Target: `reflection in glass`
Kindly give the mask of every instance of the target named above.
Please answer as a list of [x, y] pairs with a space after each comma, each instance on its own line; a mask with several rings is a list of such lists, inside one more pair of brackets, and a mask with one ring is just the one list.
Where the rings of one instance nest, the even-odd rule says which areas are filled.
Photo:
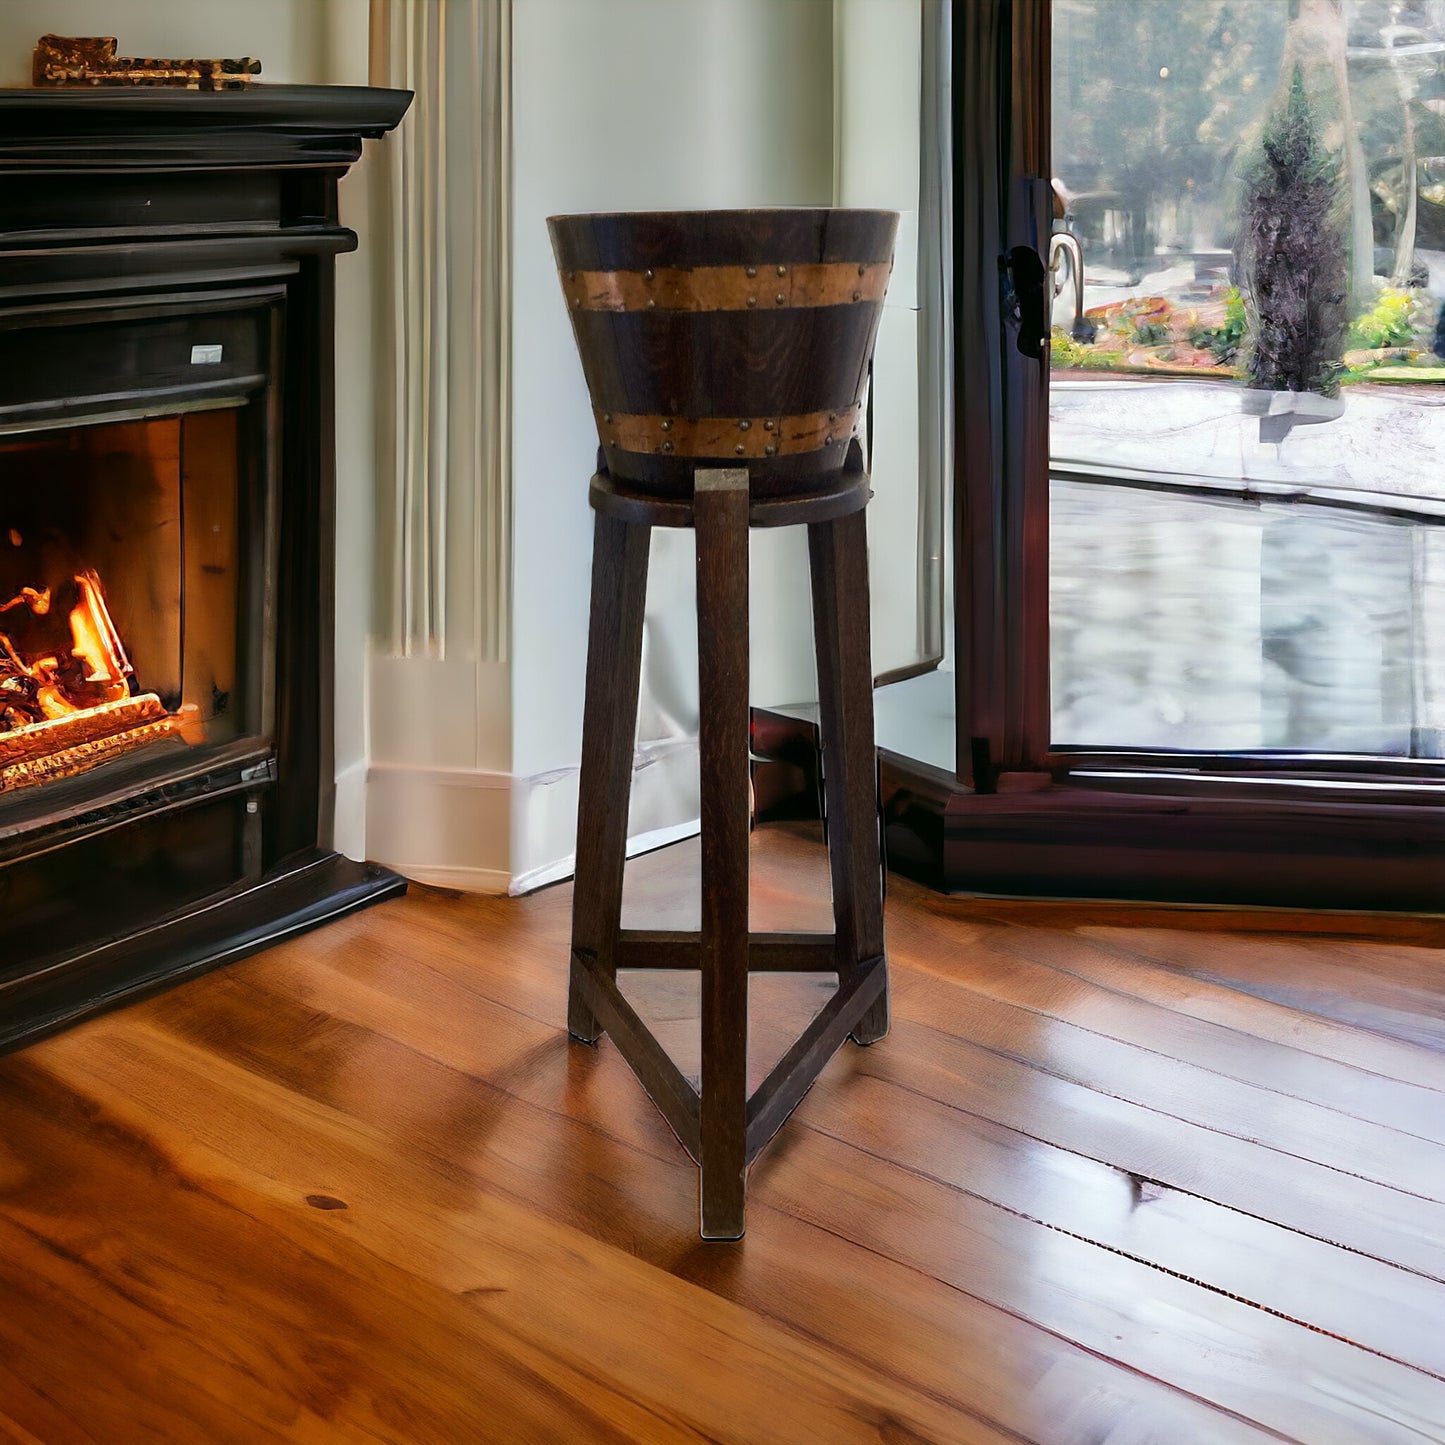
[[1051, 489], [1053, 565], [1051, 606], [1054, 739], [1062, 745], [1227, 751], [1286, 749], [1425, 757], [1442, 756], [1445, 693], [1439, 673], [1445, 602], [1445, 528], [1344, 508], [1263, 502], [1056, 480]]
[[1079, 243], [1057, 245], [1051, 400], [1051, 563], [1054, 742], [1067, 746], [1331, 751], [1439, 757], [1443, 716], [1440, 553], [1445, 525], [1445, 278], [1445, 0], [1054, 0], [1055, 229]]

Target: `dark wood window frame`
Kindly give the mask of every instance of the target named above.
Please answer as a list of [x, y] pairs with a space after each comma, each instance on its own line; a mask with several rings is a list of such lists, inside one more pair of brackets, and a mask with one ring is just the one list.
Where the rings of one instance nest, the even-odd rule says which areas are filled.
[[[885, 833], [892, 866], [948, 891], [1417, 912], [1445, 908], [1445, 762], [1264, 751], [1228, 754], [1055, 746], [1050, 738], [1048, 367], [1042, 286], [1050, 226], [1050, 0], [970, 0], [953, 8], [955, 441], [956, 775], [884, 751], [880, 758]], [[755, 746], [763, 756], [785, 756], [806, 774], [813, 763], [806, 724], [755, 713]]]

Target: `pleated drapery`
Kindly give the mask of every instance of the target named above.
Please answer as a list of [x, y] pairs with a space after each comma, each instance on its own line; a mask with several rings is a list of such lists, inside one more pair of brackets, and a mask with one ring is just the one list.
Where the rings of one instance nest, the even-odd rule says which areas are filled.
[[371, 83], [413, 89], [416, 98], [398, 133], [379, 154], [382, 247], [390, 272], [389, 305], [384, 306], [378, 358], [380, 410], [379, 465], [384, 503], [377, 539], [387, 591], [382, 613], [390, 647], [397, 655], [445, 656], [450, 642], [491, 661], [506, 655], [510, 468], [511, 7], [508, 0], [371, 0]]

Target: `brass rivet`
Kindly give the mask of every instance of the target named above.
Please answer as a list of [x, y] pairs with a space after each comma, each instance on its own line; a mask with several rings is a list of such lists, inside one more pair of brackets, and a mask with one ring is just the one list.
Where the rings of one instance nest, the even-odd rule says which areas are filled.
[[575, 270], [569, 270], [567, 273], [567, 278], [568, 282], [575, 282], [576, 278], [576, 274]]
[[617, 447], [617, 439], [614, 437], [609, 439], [608, 446], [611, 447]]
[[778, 292], [775, 296], [775, 303], [779, 305], [783, 305], [785, 301], [785, 294], [782, 292]]
[[857, 268], [857, 274], [861, 277], [866, 274], [866, 264], [860, 263]]
[[581, 304], [581, 297], [574, 297], [572, 300], [573, 309], [579, 308]]
[[665, 453], [672, 453], [674, 446], [671, 440], [664, 440], [662, 444], [662, 451]]
[[656, 303], [655, 298], [649, 297], [647, 304], [649, 309], [656, 309]]
[[612, 420], [612, 415], [609, 413], [604, 413], [604, 421], [609, 424]]
[[854, 303], [858, 302], [862, 299], [862, 295], [861, 291], [855, 290], [852, 294], [852, 299]]
[[829, 419], [829, 423], [836, 422], [838, 415], [837, 411], [830, 411], [828, 420]]
[[740, 431], [746, 431], [750, 429], [751, 425], [751, 420], [743, 418], [745, 419], [739, 419], [737, 424]]
[[645, 281], [650, 282], [654, 279], [654, 272], [651, 268], [644, 270], [644, 277]]
[[664, 418], [661, 423], [662, 429], [665, 431], [670, 431], [673, 426], [673, 421], [669, 418]]
[[756, 267], [752, 265], [748, 265], [745, 269], [745, 273], [748, 278], [753, 278], [757, 275]]
[[735, 446], [735, 455], [743, 455], [745, 451], [745, 447], [741, 442]]
[[772, 419], [765, 419], [763, 423], [764, 430], [771, 431], [774, 429], [774, 423]]
[[749, 307], [755, 307], [757, 300], [756, 296], [749, 295], [746, 300], [746, 305]]
[[770, 443], [765, 446], [765, 455], [772, 456], [776, 454], [777, 450], [776, 444]]
[[787, 275], [787, 267], [781, 264], [777, 266], [777, 276], [782, 277]]
[[831, 445], [835, 439], [831, 432], [825, 436], [825, 445]]

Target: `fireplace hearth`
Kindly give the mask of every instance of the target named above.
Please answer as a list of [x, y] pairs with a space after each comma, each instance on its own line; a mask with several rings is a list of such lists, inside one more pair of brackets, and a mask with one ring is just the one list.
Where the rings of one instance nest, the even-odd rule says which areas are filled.
[[12, 1046], [401, 890], [395, 876], [332, 851], [333, 257], [356, 244], [337, 216], [337, 183], [363, 145], [400, 121], [409, 93], [365, 88], [272, 86], [210, 94], [164, 91], [0, 91], [0, 775], [0, 1049]]

